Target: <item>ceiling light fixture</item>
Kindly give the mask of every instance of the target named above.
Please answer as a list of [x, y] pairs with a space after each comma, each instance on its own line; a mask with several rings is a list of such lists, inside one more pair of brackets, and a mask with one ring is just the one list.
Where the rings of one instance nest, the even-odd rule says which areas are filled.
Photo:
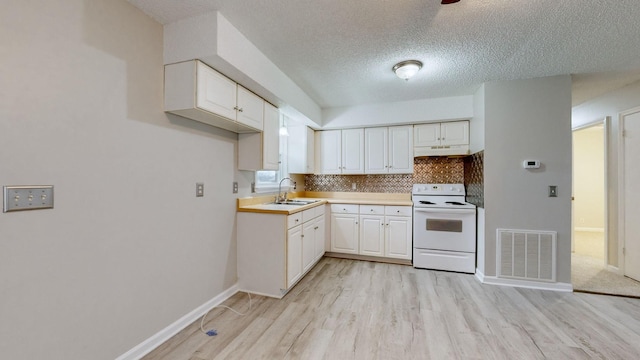
[[398, 77], [407, 81], [417, 73], [421, 68], [423, 64], [419, 61], [415, 60], [406, 60], [408, 61], [403, 61], [393, 66], [392, 70]]

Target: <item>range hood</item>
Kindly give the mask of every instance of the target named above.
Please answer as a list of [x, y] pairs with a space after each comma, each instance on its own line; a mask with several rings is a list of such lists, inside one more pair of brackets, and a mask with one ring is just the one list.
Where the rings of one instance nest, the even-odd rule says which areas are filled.
[[440, 156], [453, 156], [457, 155], [460, 156], [469, 155], [469, 145], [449, 145], [445, 146], [424, 146], [414, 147], [414, 157]]

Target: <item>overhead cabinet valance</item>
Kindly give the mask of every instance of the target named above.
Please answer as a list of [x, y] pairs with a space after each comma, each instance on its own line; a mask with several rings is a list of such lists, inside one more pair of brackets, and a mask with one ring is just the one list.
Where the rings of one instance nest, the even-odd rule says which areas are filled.
[[193, 60], [173, 64], [165, 65], [165, 111], [171, 113], [231, 131], [241, 133], [259, 132], [263, 131], [263, 115], [265, 101], [261, 98], [198, 60]]

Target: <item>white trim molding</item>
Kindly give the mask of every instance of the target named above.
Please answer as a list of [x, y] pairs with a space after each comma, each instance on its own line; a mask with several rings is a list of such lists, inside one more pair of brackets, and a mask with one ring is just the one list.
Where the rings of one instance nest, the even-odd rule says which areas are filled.
[[530, 281], [514, 279], [501, 278], [490, 276], [485, 276], [476, 272], [476, 276], [483, 284], [505, 286], [527, 288], [531, 289], [546, 290], [565, 292], [573, 292], [573, 286], [569, 283], [563, 283], [557, 282], [553, 283], [545, 282]]
[[224, 291], [220, 294], [193, 310], [176, 321], [120, 356], [114, 360], [136, 360], [140, 359], [165, 342], [202, 316], [208, 311], [217, 306], [238, 292], [238, 283]]

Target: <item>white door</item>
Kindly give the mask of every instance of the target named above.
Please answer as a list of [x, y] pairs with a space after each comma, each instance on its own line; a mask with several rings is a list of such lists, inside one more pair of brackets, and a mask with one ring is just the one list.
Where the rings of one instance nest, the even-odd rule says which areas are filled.
[[286, 271], [287, 275], [287, 288], [291, 287], [302, 275], [302, 225], [298, 225], [288, 230], [287, 237], [287, 267]]
[[413, 130], [414, 134], [414, 146], [418, 147], [421, 146], [440, 146], [440, 123], [433, 123], [431, 124], [425, 124], [415, 125]]
[[279, 170], [279, 119], [280, 115], [278, 109], [269, 103], [264, 102], [264, 120], [263, 143], [263, 170]]
[[237, 103], [236, 83], [201, 62], [197, 62], [197, 88], [196, 97], [197, 107], [236, 121], [236, 112], [235, 108]]
[[322, 215], [317, 218], [314, 221], [316, 225], [314, 229], [315, 229], [315, 259], [318, 260], [324, 255], [325, 251], [325, 215]]
[[316, 165], [318, 168], [320, 174], [340, 174], [342, 171], [342, 157], [341, 146], [342, 142], [341, 137], [341, 130], [330, 130], [326, 131], [318, 131], [315, 133], [316, 139]]
[[263, 130], [263, 122], [264, 100], [243, 87], [238, 85], [237, 88], [237, 121], [242, 124], [249, 126], [258, 130]]
[[414, 163], [413, 158], [413, 126], [400, 126], [396, 127], [389, 127], [388, 131], [389, 153], [389, 173], [413, 173], [413, 167]]
[[640, 203], [640, 169], [637, 164], [640, 163], [640, 108], [621, 114], [621, 129], [623, 129], [623, 171], [624, 171], [622, 192], [620, 198], [624, 204], [623, 233], [622, 237], [624, 245], [624, 269], [625, 275], [632, 278], [640, 281], [640, 221], [640, 210], [638, 206]]
[[373, 256], [384, 256], [384, 216], [380, 215], [360, 215], [360, 229], [359, 254]]
[[342, 174], [364, 174], [364, 129], [349, 129], [345, 130], [342, 130]]
[[455, 122], [446, 122], [441, 124], [441, 145], [464, 145], [469, 143], [469, 121], [457, 121]]
[[358, 254], [358, 215], [350, 214], [331, 214], [331, 251], [333, 252]]
[[315, 232], [316, 222], [312, 220], [303, 223], [302, 240], [302, 271], [305, 272], [310, 269], [314, 262], [315, 258]]
[[388, 133], [388, 128], [384, 127], [379, 128], [365, 128], [365, 172], [368, 174], [380, 174], [389, 172], [388, 163], [388, 143], [387, 139]]
[[388, 257], [404, 259], [411, 259], [412, 255], [412, 221], [411, 217], [397, 217], [389, 216], [385, 218], [385, 256]]

